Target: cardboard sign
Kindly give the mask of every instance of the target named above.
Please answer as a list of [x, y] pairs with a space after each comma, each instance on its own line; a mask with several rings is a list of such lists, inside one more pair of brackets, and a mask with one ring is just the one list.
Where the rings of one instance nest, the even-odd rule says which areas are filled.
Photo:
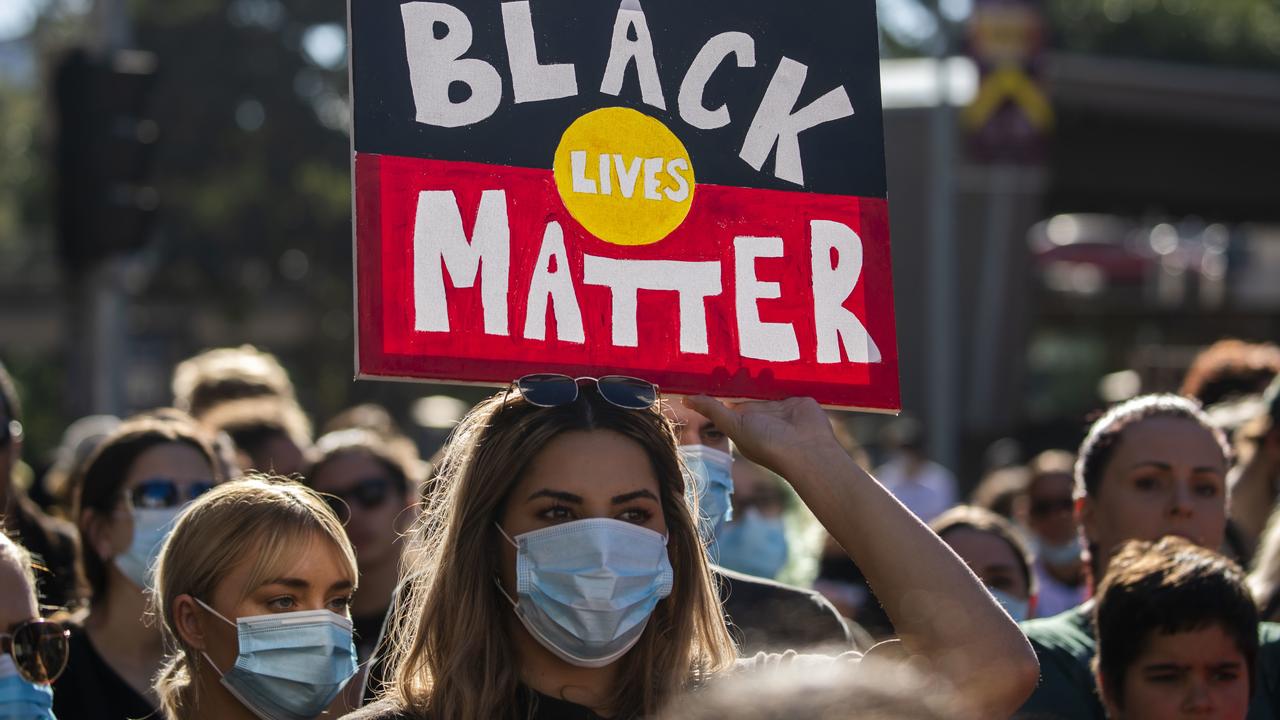
[[350, 3], [359, 375], [504, 384], [526, 373], [629, 374], [655, 382], [666, 392], [756, 399], [807, 395], [833, 406], [897, 410], [899, 399], [874, 1], [819, 4], [750, 0], [536, 0], [503, 2], [356, 0]]

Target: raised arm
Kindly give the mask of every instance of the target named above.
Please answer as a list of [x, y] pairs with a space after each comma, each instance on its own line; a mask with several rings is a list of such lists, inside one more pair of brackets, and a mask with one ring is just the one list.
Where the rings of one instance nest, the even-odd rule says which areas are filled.
[[931, 671], [942, 676], [967, 700], [978, 717], [1009, 717], [1032, 692], [1039, 676], [1036, 658], [1025, 636], [952, 550], [851, 459], [834, 437], [824, 412], [813, 400], [796, 398], [778, 402], [747, 402], [731, 408], [709, 397], [695, 397], [684, 400], [688, 406], [711, 419], [747, 457], [784, 477], [863, 572], [896, 627], [904, 649], [917, 664], [925, 660]]

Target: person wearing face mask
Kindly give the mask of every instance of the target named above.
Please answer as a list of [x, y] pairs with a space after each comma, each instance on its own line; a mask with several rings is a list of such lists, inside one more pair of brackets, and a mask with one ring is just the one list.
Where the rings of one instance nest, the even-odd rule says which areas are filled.
[[[1222, 545], [1226, 527], [1228, 498], [1226, 479], [1232, 455], [1225, 437], [1195, 402], [1175, 395], [1145, 395], [1120, 403], [1094, 422], [1081, 445], [1075, 467], [1076, 511], [1086, 542], [1089, 575], [1095, 579], [1106, 576], [1114, 550], [1129, 540], [1155, 541], [1166, 536], [1180, 536], [1201, 547], [1215, 549]], [[1092, 623], [1093, 601], [1053, 616], [1029, 621], [1022, 625], [1040, 660], [1042, 680], [1018, 717], [1102, 720], [1105, 716], [1091, 667], [1098, 646]], [[1263, 622], [1259, 626], [1259, 649], [1249, 713], [1250, 720], [1271, 719], [1280, 714], [1280, 626]]]
[[[737, 672], [858, 662], [858, 653], [829, 656], [763, 653], [739, 659], [723, 621], [703, 544], [685, 495], [685, 481], [669, 422], [657, 409], [657, 388], [642, 380], [614, 376], [596, 379], [544, 374], [518, 379], [511, 388], [479, 404], [456, 428], [444, 453], [431, 501], [405, 547], [406, 594], [392, 621], [391, 682], [377, 702], [348, 716], [348, 720], [580, 719], [653, 717], [681, 693]], [[901, 630], [902, 643], [870, 651], [914, 658], [934, 679], [958, 687], [956, 703], [984, 717], [1008, 716], [1035, 683], [1036, 667], [1022, 634], [953, 553], [856, 464], [839, 445], [821, 408], [812, 399], [743, 403], [732, 408], [701, 396], [684, 401], [731, 437], [743, 454], [785, 478], [863, 568]]]
[[957, 506], [935, 518], [930, 527], [964, 561], [1014, 621], [1021, 622], [1033, 617], [1037, 604], [1037, 590], [1033, 573], [1030, 551], [1012, 524], [995, 513], [973, 506]]
[[[732, 633], [744, 654], [819, 646], [852, 647], [855, 637], [866, 637], [865, 633], [851, 631], [844, 620], [821, 594], [771, 581], [786, 560], [788, 550], [781, 522], [781, 503], [768, 501], [769, 486], [752, 475], [742, 489], [746, 503], [738, 500], [735, 480], [751, 471], [752, 463], [735, 460], [728, 437], [703, 415], [675, 400], [664, 404], [663, 411], [675, 425], [680, 456], [690, 475], [686, 485], [691, 505], [698, 507], [700, 534], [707, 547], [724, 612]], [[763, 507], [754, 505], [758, 495]]]
[[743, 458], [734, 457], [732, 471], [734, 493], [732, 497], [734, 512], [733, 519], [721, 528], [716, 540], [720, 567], [765, 579], [774, 579], [788, 562], [790, 555], [790, 543], [784, 521], [788, 498], [781, 480], [763, 468]]
[[1039, 614], [1046, 617], [1058, 614], [1084, 602], [1089, 595], [1085, 579], [1083, 550], [1079, 528], [1074, 516], [1072, 464], [1074, 458], [1063, 450], [1050, 450], [1039, 454], [1029, 464], [1030, 477], [1027, 488], [1027, 526], [1035, 543], [1035, 572], [1039, 587], [1038, 602]]
[[227, 483], [201, 497], [183, 513], [161, 551], [155, 574], [155, 604], [168, 653], [155, 682], [155, 691], [167, 720], [309, 720], [327, 712], [335, 716], [348, 709], [340, 700], [341, 691], [358, 670], [349, 609], [358, 576], [354, 551], [336, 515], [315, 492], [286, 478], [258, 475]]
[[37, 608], [36, 585], [30, 554], [0, 531], [0, 720], [56, 720], [52, 710], [53, 694], [50, 685], [65, 668], [67, 657], [67, 632], [59, 623], [40, 619]]
[[220, 481], [214, 454], [206, 438], [193, 421], [173, 410], [135, 417], [121, 424], [74, 474], [72, 484], [73, 506], [82, 537], [81, 560], [92, 595], [87, 618], [72, 629], [68, 667], [55, 686], [55, 711], [60, 717], [108, 720], [144, 717], [155, 713], [158, 701], [149, 687], [163, 656], [160, 633], [146, 618], [150, 573], [164, 539], [185, 506]]

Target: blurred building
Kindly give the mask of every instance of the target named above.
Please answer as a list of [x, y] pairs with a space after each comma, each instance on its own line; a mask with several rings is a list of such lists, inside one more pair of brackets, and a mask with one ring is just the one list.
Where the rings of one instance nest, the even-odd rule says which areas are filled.
[[1043, 83], [1056, 116], [1042, 163], [1020, 166], [981, 164], [960, 143], [954, 157], [955, 296], [946, 306], [958, 328], [950, 401], [939, 403], [928, 365], [937, 345], [930, 317], [930, 182], [938, 166], [929, 126], [944, 90], [952, 105], [964, 108], [978, 91], [978, 71], [969, 59], [885, 61], [882, 69], [897, 311], [904, 407], [936, 424], [939, 407], [952, 407], [961, 477], [976, 477], [984, 448], [995, 438], [1014, 436], [1027, 448], [1078, 443], [1085, 414], [1126, 393], [1176, 389], [1195, 350], [1225, 335], [1259, 340], [1280, 339], [1280, 189], [1280, 78], [1273, 74], [1051, 53], [1044, 62]]

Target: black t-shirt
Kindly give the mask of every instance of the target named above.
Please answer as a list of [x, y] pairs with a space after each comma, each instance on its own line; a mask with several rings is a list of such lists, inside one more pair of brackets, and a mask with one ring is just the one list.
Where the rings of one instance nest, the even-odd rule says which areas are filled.
[[[585, 707], [577, 704], [545, 695], [521, 686], [518, 690], [514, 709], [527, 709], [530, 703], [535, 703], [532, 720], [606, 720]], [[344, 716], [341, 720], [430, 720], [429, 716], [418, 716], [400, 708], [387, 699], [365, 707]], [[526, 716], [522, 711], [511, 715], [512, 720], [523, 720]]]
[[72, 626], [67, 667], [53, 686], [53, 709], [55, 716], [61, 720], [89, 719], [96, 720], [122, 720], [159, 719], [161, 715], [148, 699], [140, 695], [117, 674], [98, 653], [82, 628]]

